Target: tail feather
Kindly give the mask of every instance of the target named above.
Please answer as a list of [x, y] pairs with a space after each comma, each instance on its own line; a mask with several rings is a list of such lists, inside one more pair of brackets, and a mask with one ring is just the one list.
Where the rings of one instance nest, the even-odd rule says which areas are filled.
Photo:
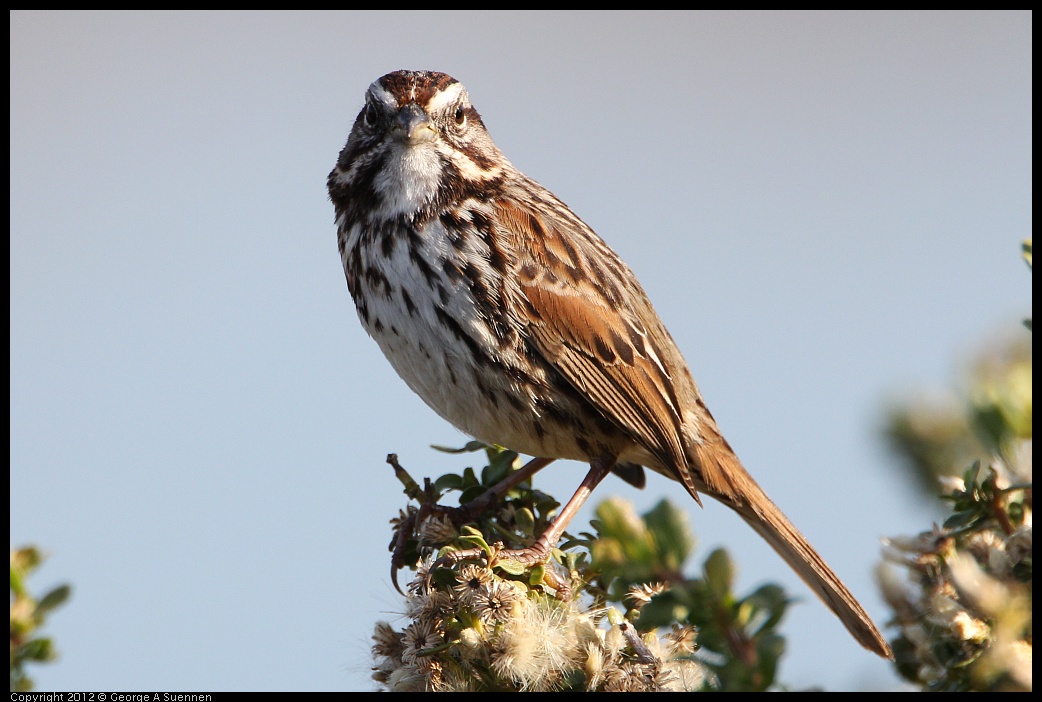
[[694, 455], [701, 490], [734, 510], [755, 530], [759, 533], [840, 620], [855, 639], [865, 648], [881, 656], [893, 660], [893, 654], [888, 644], [858, 601], [794, 525], [773, 502], [749, 474], [723, 438], [718, 436], [718, 442], [707, 442], [695, 447]]
[[854, 638], [865, 648], [886, 658], [893, 659], [893, 655], [888, 644], [858, 601], [796, 528], [772, 502], [769, 509], [755, 511], [746, 506], [741, 507], [729, 504], [748, 524], [760, 534], [829, 608], [834, 612]]

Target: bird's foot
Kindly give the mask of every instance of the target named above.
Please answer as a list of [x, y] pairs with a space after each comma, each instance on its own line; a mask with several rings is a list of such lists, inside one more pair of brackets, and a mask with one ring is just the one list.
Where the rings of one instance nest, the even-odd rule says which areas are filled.
[[406, 555], [410, 539], [417, 537], [424, 526], [431, 518], [447, 520], [456, 530], [462, 525], [472, 521], [474, 511], [465, 507], [450, 507], [429, 503], [424, 503], [418, 508], [410, 508], [409, 512], [401, 516], [395, 525], [392, 542], [390, 548], [392, 552], [391, 561], [391, 576], [392, 584], [399, 593], [403, 594], [397, 580], [397, 572], [407, 566]]

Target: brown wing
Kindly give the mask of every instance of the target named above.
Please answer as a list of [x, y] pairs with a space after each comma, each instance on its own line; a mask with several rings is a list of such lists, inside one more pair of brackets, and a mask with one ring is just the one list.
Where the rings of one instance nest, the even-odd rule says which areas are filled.
[[[671, 341], [635, 277], [613, 251], [569, 211], [556, 211], [550, 217], [514, 201], [500, 201], [496, 220], [512, 240], [526, 323], [536, 349], [604, 415], [658, 459], [697, 499], [681, 437], [681, 405], [676, 394], [675, 377], [687, 373]], [[557, 230], [550, 222], [569, 224], [567, 231]]]
[[[536, 349], [604, 415], [641, 445], [698, 500], [698, 490], [706, 491], [735, 511], [759, 532], [840, 619], [861, 645], [885, 657], [893, 658], [889, 646], [859, 603], [813, 548], [743, 468], [702, 401], [678, 350], [630, 270], [595, 234], [562, 205], [554, 201], [541, 205], [554, 208], [551, 217], [516, 203], [498, 204], [498, 221], [513, 242], [524, 320]], [[690, 454], [685, 452], [682, 401], [699, 417], [698, 436], [690, 437]], [[562, 223], [567, 230], [554, 229], [549, 221]]]

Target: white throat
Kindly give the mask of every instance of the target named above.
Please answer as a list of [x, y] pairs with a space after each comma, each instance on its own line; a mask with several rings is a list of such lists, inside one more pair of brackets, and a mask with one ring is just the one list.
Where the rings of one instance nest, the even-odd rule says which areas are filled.
[[395, 144], [391, 146], [392, 152], [386, 166], [376, 177], [374, 187], [382, 197], [382, 213], [391, 217], [415, 212], [430, 204], [436, 194], [442, 175], [442, 162], [436, 144], [432, 142], [414, 144]]

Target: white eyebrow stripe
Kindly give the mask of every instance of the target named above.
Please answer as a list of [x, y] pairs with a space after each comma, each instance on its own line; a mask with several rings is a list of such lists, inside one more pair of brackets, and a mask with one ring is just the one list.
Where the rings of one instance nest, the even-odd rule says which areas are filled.
[[457, 82], [452, 84], [437, 92], [432, 96], [427, 106], [428, 113], [436, 112], [459, 101], [461, 97], [466, 100], [466, 92], [462, 84]]
[[374, 100], [393, 108], [397, 106], [397, 102], [392, 93], [385, 88], [377, 81], [372, 84], [371, 85], [368, 92]]

